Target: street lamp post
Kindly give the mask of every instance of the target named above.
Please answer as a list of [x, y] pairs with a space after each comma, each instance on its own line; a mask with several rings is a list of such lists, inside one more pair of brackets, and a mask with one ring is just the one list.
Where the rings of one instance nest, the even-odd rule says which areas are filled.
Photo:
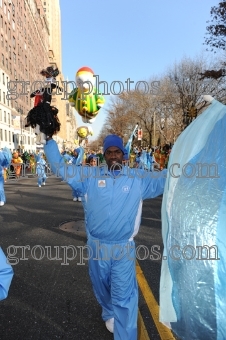
[[17, 108], [17, 111], [20, 115], [20, 126], [21, 130], [20, 137], [20, 153], [22, 152], [23, 138], [23, 131], [22, 122], [23, 110], [21, 108]]

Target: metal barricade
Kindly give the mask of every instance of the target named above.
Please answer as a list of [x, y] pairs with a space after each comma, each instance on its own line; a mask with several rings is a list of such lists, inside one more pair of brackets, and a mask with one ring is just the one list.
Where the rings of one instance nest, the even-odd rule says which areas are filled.
[[28, 177], [28, 173], [27, 168], [28, 168], [28, 164], [24, 163], [11, 163], [8, 168], [7, 171], [7, 180], [18, 180], [23, 178], [27, 178]]

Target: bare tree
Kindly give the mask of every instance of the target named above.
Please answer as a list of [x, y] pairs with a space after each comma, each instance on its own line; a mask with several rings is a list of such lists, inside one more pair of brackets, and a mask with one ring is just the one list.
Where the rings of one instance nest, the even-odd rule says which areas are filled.
[[226, 50], [226, 0], [221, 0], [218, 5], [212, 7], [210, 12], [211, 16], [211, 20], [206, 22], [210, 24], [206, 28], [207, 30], [205, 41], [205, 44], [211, 47], [211, 51], [216, 51], [216, 49], [221, 50]]
[[223, 98], [224, 94], [224, 88], [222, 79], [216, 79], [206, 80], [200, 79], [200, 74], [204, 70], [208, 68], [205, 60], [202, 56], [193, 60], [189, 58], [185, 58], [179, 63], [174, 65], [174, 67], [169, 70], [168, 75], [169, 79], [174, 85], [177, 92], [179, 96], [179, 105], [182, 111], [183, 117], [183, 122], [185, 127], [191, 123], [203, 110], [207, 105], [202, 98], [204, 94], [208, 94], [213, 96], [217, 99]]
[[[137, 122], [143, 130], [143, 141], [148, 145], [157, 145], [158, 141], [161, 144], [174, 142], [186, 126], [190, 124], [208, 105], [201, 97], [205, 94], [210, 94], [220, 101], [224, 101], [225, 91], [225, 85], [223, 78], [210, 80], [200, 79], [200, 73], [202, 73], [212, 65], [207, 63], [207, 61], [201, 56], [193, 60], [190, 58], [184, 58], [181, 62], [177, 63], [166, 72], [159, 80], [159, 86], [155, 88], [155, 91], [141, 91], [135, 90], [128, 92], [124, 92], [118, 96], [113, 98], [110, 107], [107, 112], [107, 116], [104, 125], [98, 138], [100, 145], [107, 134], [112, 133], [119, 135], [124, 139], [125, 144], [129, 136]], [[154, 79], [150, 79], [149, 84], [150, 89]], [[215, 67], [220, 64], [216, 63]]]

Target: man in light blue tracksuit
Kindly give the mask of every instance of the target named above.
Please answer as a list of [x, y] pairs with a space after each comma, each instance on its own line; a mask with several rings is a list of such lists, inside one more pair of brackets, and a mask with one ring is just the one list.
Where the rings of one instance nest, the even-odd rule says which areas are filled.
[[74, 189], [80, 193], [84, 208], [88, 241], [89, 257], [89, 272], [95, 295], [102, 308], [102, 316], [108, 330], [114, 333], [114, 340], [137, 340], [138, 292], [135, 264], [136, 253], [135, 244], [133, 239], [138, 232], [141, 220], [142, 204], [144, 199], [153, 198], [163, 193], [166, 177], [165, 171], [156, 173], [145, 171], [141, 169], [132, 169], [122, 165], [125, 150], [121, 138], [115, 135], [109, 135], [104, 139], [103, 149], [106, 162], [106, 167], [70, 166], [66, 165], [59, 152], [55, 141], [50, 138], [45, 146], [45, 151], [48, 161], [51, 165], [53, 172], [58, 172], [68, 183]]

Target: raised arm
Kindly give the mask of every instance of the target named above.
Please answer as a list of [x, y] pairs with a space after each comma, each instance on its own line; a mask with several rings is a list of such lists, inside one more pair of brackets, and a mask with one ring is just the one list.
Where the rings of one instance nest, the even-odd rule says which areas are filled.
[[165, 169], [159, 172], [149, 172], [147, 171], [143, 172], [144, 176], [144, 178], [142, 178], [142, 199], [145, 199], [154, 198], [162, 194], [163, 194], [167, 175], [167, 170]]
[[80, 190], [80, 192], [84, 193], [86, 189], [87, 181], [88, 177], [85, 173], [86, 169], [81, 166], [79, 166], [72, 164], [66, 164], [64, 158], [60, 153], [57, 145], [55, 141], [51, 138], [47, 139], [47, 143], [44, 147], [45, 154], [47, 158], [49, 164], [54, 174], [63, 178], [72, 188], [76, 190]]

